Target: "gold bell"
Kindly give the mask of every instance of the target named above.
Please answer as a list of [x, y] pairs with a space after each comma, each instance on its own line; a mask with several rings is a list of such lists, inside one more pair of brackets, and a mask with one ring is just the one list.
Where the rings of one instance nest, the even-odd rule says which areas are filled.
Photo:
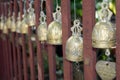
[[13, 12], [11, 25], [11, 32], [15, 32], [16, 31], [16, 27], [15, 18], [15, 13]]
[[92, 33], [92, 46], [95, 48], [108, 48], [115, 47], [116, 41], [115, 36], [116, 32], [115, 25], [110, 22], [110, 19], [112, 15], [112, 13], [108, 8], [108, 3], [107, 2], [103, 2], [102, 4], [102, 8], [99, 13], [99, 17], [100, 17], [99, 21], [96, 23]]
[[9, 16], [6, 22], [6, 25], [9, 30], [11, 27], [11, 22], [10, 11], [9, 12], [8, 16], [9, 14]]
[[82, 28], [80, 26], [80, 21], [79, 20], [75, 20], [74, 23], [73, 27], [71, 28], [72, 34], [72, 36], [67, 40], [66, 45], [66, 59], [70, 61], [76, 62], [83, 61], [83, 37], [82, 39], [81, 34]]
[[3, 32], [4, 34], [8, 34], [8, 28], [6, 24], [4, 24], [3, 28]]
[[38, 40], [42, 42], [46, 41], [47, 39], [47, 27], [46, 20], [46, 16], [42, 10], [41, 12], [40, 21], [40, 25], [39, 25], [37, 30]]
[[108, 58], [108, 59], [105, 60], [107, 61], [103, 60], [99, 60], [96, 64], [96, 71], [102, 80], [114, 80], [114, 79], [116, 76], [116, 63], [115, 62], [111, 62], [110, 59], [109, 60], [110, 56], [110, 50], [108, 49], [107, 48], [105, 54]]
[[1, 19], [0, 24], [0, 30], [3, 30], [4, 24], [3, 14], [0, 19]]
[[57, 6], [55, 14], [54, 12], [53, 15], [54, 21], [51, 22], [48, 27], [47, 40], [48, 43], [50, 44], [57, 45], [61, 45], [62, 43], [62, 31], [61, 18], [61, 8], [58, 6]]
[[20, 32], [23, 34], [27, 34], [28, 32], [28, 24], [26, 22], [26, 14], [23, 15], [23, 20], [21, 21], [21, 25]]
[[34, 26], [35, 24], [35, 15], [33, 7], [32, 9], [32, 4], [30, 2], [30, 6], [28, 10], [27, 21], [28, 26]]
[[20, 13], [19, 11], [17, 20], [16, 25], [16, 32], [19, 33], [20, 33], [21, 23], [20, 17]]

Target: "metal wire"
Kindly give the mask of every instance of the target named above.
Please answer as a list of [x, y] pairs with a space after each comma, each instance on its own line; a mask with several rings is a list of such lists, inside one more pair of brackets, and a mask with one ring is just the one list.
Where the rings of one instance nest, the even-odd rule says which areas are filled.
[[74, 0], [74, 19], [76, 19], [76, 0]]

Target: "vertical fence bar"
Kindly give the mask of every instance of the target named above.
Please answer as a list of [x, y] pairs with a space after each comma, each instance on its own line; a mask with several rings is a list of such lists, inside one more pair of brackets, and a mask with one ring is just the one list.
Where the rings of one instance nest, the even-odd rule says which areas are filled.
[[[43, 60], [43, 56], [41, 51], [42, 49], [41, 48], [41, 44], [38, 39], [36, 35], [36, 37], [37, 51], [37, 56], [38, 66], [37, 64], [38, 70], [38, 80], [44, 80], [44, 69]], [[36, 26], [37, 28], [39, 24], [40, 10], [40, 0], [35, 0], [34, 4], [35, 8], [36, 22]]]
[[[10, 61], [10, 65], [11, 77], [13, 79], [14, 70], [13, 67], [14, 62], [13, 64], [13, 58], [12, 47], [11, 36], [9, 36], [9, 45], [8, 43], [9, 49], [9, 53]], [[12, 10], [13, 6], [13, 1], [10, 1], [9, 5], [10, 3], [10, 16], [12, 16], [12, 14], [13, 8]], [[8, 28], [8, 30], [10, 34], [10, 30]]]
[[120, 67], [120, 0], [116, 0], [116, 12], [117, 10], [116, 15], [116, 42], [117, 40], [116, 44], [117, 42], [116, 47], [116, 73], [117, 77], [116, 75], [116, 80], [120, 80], [120, 69], [119, 71]]
[[83, 45], [84, 59], [84, 80], [96, 80], [95, 63], [96, 61], [96, 55], [92, 48], [92, 38], [91, 40], [92, 34], [92, 29], [95, 23], [95, 0], [83, 0], [83, 41], [84, 41]]
[[[3, 41], [1, 36], [0, 41], [0, 62], [1, 60], [0, 65], [1, 63], [0, 67], [1, 65], [0, 70], [1, 68], [0, 73], [1, 74], [0, 78], [3, 80], [4, 76], [4, 66], [3, 53], [4, 55], [3, 51], [3, 47], [2, 43], [3, 45], [2, 41]], [[0, 15], [1, 13], [0, 17], [3, 13], [3, 6], [1, 2], [0, 5]], [[0, 30], [0, 35], [2, 35], [2, 30]]]
[[[11, 80], [10, 69], [10, 62], [9, 58], [10, 60], [9, 56], [10, 52], [9, 51], [9, 38], [8, 34], [9, 33], [5, 34], [6, 40], [6, 54], [7, 52], [6, 56], [7, 64], [8, 75], [8, 79]], [[10, 2], [5, 2], [5, 13], [6, 19], [7, 21], [8, 15], [7, 12], [8, 14], [8, 9], [9, 5], [8, 7], [9, 3]], [[6, 23], [6, 21], [4, 22]]]
[[[34, 26], [29, 26], [28, 29], [28, 44], [29, 48], [30, 60], [29, 58], [30, 62], [29, 60], [30, 64], [30, 70], [31, 76], [31, 80], [35, 80], [35, 67], [34, 58], [33, 45], [31, 39], [32, 32], [31, 27], [32, 27]], [[26, 0], [26, 2], [27, 10], [29, 8], [29, 4], [30, 4], [29, 0]]]
[[[22, 50], [23, 64], [23, 70], [24, 80], [28, 80], [28, 69], [27, 60], [26, 47], [25, 38], [25, 34], [21, 34], [22, 44]], [[20, 0], [20, 8], [21, 18], [22, 20], [23, 10], [23, 2], [24, 1]]]
[[64, 80], [73, 80], [72, 67], [72, 63], [66, 60], [65, 57], [65, 48], [66, 42], [68, 38], [70, 35], [71, 20], [70, 7], [70, 0], [61, 0], [61, 4], [62, 16], [62, 40], [63, 44], [62, 42], [63, 46], [63, 59], [64, 73]]
[[[5, 80], [6, 79], [5, 74], [6, 74], [5, 67], [5, 59], [4, 54], [5, 56], [5, 50], [4, 45], [5, 47], [3, 37], [1, 37], [2, 39], [2, 48], [3, 46], [2, 51], [3, 49], [2, 58], [2, 70], [3, 78], [2, 76], [3, 80]], [[4, 17], [4, 3], [2, 1], [1, 6], [2, 10], [2, 14]], [[1, 35], [3, 35], [2, 30], [1, 31]]]
[[[56, 80], [56, 65], [55, 52], [55, 47], [53, 45], [49, 45], [48, 43], [47, 47], [48, 51], [48, 55], [49, 69], [49, 74], [50, 80]], [[53, 22], [53, 15], [52, 17], [53, 9], [53, 0], [46, 0], [46, 9], [47, 21], [47, 25], [49, 25], [52, 20]]]
[[[21, 34], [17, 33], [16, 34], [16, 39], [15, 37], [16, 43], [16, 48], [17, 52], [18, 66], [18, 80], [22, 80], [22, 64], [21, 66], [22, 62], [21, 49], [21, 47], [18, 40], [19, 40], [19, 35]], [[17, 21], [18, 11], [19, 13], [18, 9], [18, 5], [19, 6], [17, 2], [17, 0], [14, 0], [16, 5], [15, 14], [16, 15], [15, 18]]]
[[[8, 53], [9, 55], [8, 48], [8, 42], [7, 38], [8, 40], [8, 35], [6, 33], [2, 33], [4, 34], [4, 43], [5, 47], [4, 45], [5, 50], [4, 48], [5, 52], [5, 57], [4, 55], [5, 60], [5, 64], [6, 68], [5, 66], [6, 70], [6, 79], [10, 79], [10, 77], [9, 73], [10, 75], [9, 70], [9, 65], [8, 56], [9, 58]], [[4, 2], [4, 14], [5, 18], [4, 16], [5, 20], [4, 23], [5, 23], [6, 23], [7, 15], [7, 9], [8, 11], [7, 7], [8, 7], [6, 2]], [[6, 25], [6, 24], [3, 24], [5, 25]], [[4, 27], [4, 26], [3, 25], [3, 27]]]
[[[16, 44], [17, 49], [17, 53], [18, 61], [18, 79], [21, 80], [22, 80], [22, 62], [21, 58], [22, 60], [21, 51], [21, 45], [20, 47], [19, 43]], [[19, 40], [19, 35], [21, 34], [17, 33], [16, 34], [16, 40]]]
[[[18, 78], [17, 65], [17, 56], [15, 43], [15, 35], [16, 37], [15, 32], [11, 32], [12, 36], [12, 45], [13, 53], [13, 57], [14, 69], [14, 79], [17, 80]], [[16, 13], [16, 5], [17, 5], [15, 1], [16, 0], [14, 0], [13, 5], [13, 11]], [[15, 13], [15, 17], [16, 15]]]
[[[2, 47], [3, 49], [2, 44], [2, 39], [0, 37], [0, 65], [1, 63], [0, 68], [0, 76], [1, 74], [0, 79], [3, 79], [3, 75], [2, 68], [3, 70], [3, 65], [2, 62], [3, 64], [3, 60], [2, 57], [3, 59], [2, 53], [3, 55]], [[0, 2], [0, 18], [2, 14], [2, 7]], [[1, 29], [0, 31], [0, 36], [1, 34]]]

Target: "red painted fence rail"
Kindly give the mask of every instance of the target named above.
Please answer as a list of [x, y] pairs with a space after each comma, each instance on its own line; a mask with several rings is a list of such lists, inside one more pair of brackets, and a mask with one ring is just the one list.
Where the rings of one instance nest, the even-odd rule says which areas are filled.
[[[23, 34], [9, 31], [9, 33], [7, 34], [2, 33], [2, 30], [0, 30], [0, 80], [54, 80], [58, 80], [56, 72], [57, 67], [56, 66], [57, 63], [56, 58], [56, 46], [48, 44], [47, 43], [43, 44], [38, 40], [37, 36], [35, 36], [36, 40], [37, 41], [33, 41], [31, 40], [32, 32], [30, 25], [28, 29], [28, 34]], [[82, 18], [83, 26], [83, 36], [84, 44], [83, 42], [84, 62], [84, 80], [95, 80], [97, 79], [97, 75], [95, 69], [96, 59], [97, 61], [96, 51], [92, 46], [92, 32], [95, 22], [95, 0], [81, 0], [83, 1], [82, 8], [83, 14]], [[62, 46], [63, 60], [63, 66], [62, 64], [63, 70], [63, 80], [74, 80], [73, 77], [73, 67], [72, 62], [67, 61], [65, 58], [65, 47], [67, 39], [69, 38], [71, 34], [70, 30], [71, 24], [71, 12], [70, 14], [71, 8], [70, 10], [71, 4], [71, 0], [60, 0], [61, 2], [62, 25]], [[23, 9], [23, 0], [11, 0], [7, 1], [0, 1], [0, 16], [4, 16], [8, 17], [8, 7], [10, 7], [10, 13], [12, 17], [13, 10], [15, 13], [15, 17], [17, 20], [18, 14], [19, 11], [20, 13], [21, 19], [22, 21]], [[117, 42], [116, 49], [116, 75], [116, 80], [120, 80], [120, 31], [120, 0], [116, 0], [116, 12], [117, 10], [116, 19], [116, 38]], [[47, 21], [47, 25], [48, 25], [53, 21], [53, 17], [52, 14], [54, 11], [54, 0], [46, 0], [44, 7], [45, 7], [46, 11]], [[37, 29], [39, 24], [40, 10], [40, 5], [41, 1], [39, 0], [32, 0], [34, 1], [33, 6], [35, 10], [35, 19], [36, 23], [35, 26]], [[44, 67], [45, 67], [43, 50], [46, 50], [47, 55], [48, 69], [48, 74], [49, 74], [47, 79], [45, 77], [45, 72]], [[29, 8], [29, 0], [26, 0], [26, 7]], [[21, 40], [21, 44], [17, 43], [20, 38]], [[34, 49], [34, 45], [35, 43], [35, 47]]]

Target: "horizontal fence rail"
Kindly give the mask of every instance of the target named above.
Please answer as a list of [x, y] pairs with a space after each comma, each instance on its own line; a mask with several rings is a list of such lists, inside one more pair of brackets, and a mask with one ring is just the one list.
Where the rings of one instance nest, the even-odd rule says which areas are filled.
[[[41, 3], [42, 0], [33, 0], [32, 8], [33, 7], [34, 8], [35, 16], [35, 25], [33, 26], [28, 26], [28, 34], [13, 32], [9, 29], [8, 28], [8, 33], [3, 33], [2, 29], [1, 31], [0, 29], [0, 80], [74, 80], [74, 64], [66, 59], [65, 51], [66, 49], [66, 42], [71, 35], [71, 25], [72, 27], [71, 2], [73, 0], [57, 0], [60, 1], [62, 22], [62, 45], [56, 46], [58, 45], [54, 45], [48, 44], [46, 41], [44, 44], [38, 40], [37, 31], [37, 30], [40, 23], [39, 17], [40, 19]], [[95, 16], [95, 1], [97, 0], [82, 0], [82, 16], [83, 36], [83, 54], [84, 60], [82, 64], [82, 66], [84, 78], [83, 80], [99, 80], [95, 69], [96, 64], [97, 60], [97, 49], [92, 48], [92, 32], [96, 21]], [[21, 21], [23, 20], [24, 8], [24, 2], [26, 2], [25, 5], [26, 9], [26, 13], [28, 13], [27, 9], [31, 6], [29, 6], [31, 0], [8, 0], [2, 1], [0, 0], [0, 16], [3, 16], [2, 15], [7, 18], [12, 15], [14, 11], [15, 15], [15, 23], [17, 20], [18, 14], [20, 11], [20, 17]], [[115, 51], [116, 61], [116, 76], [115, 80], [120, 80], [120, 29], [120, 0], [116, 0], [116, 47]], [[46, 16], [47, 27], [49, 27], [48, 25], [54, 20], [53, 17], [53, 12], [55, 12], [55, 8], [54, 5], [57, 5], [55, 0], [43, 0], [43, 8], [45, 12]], [[62, 55], [59, 57], [61, 60], [60, 64], [57, 59], [58, 55]], [[58, 66], [61, 70], [61, 72], [58, 71]], [[10, 15], [8, 15], [9, 11], [10, 9]], [[33, 31], [32, 27], [36, 29]], [[82, 75], [76, 74], [80, 77]], [[32, 38], [36, 39], [34, 40], [30, 39]], [[0, 27], [1, 29], [1, 25], [0, 23]]]

